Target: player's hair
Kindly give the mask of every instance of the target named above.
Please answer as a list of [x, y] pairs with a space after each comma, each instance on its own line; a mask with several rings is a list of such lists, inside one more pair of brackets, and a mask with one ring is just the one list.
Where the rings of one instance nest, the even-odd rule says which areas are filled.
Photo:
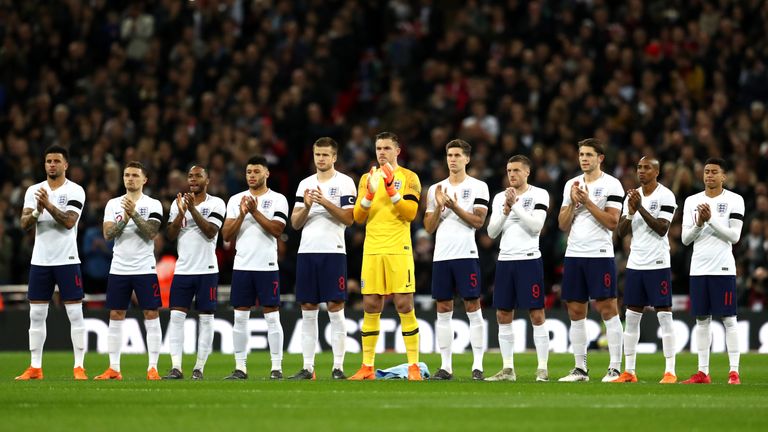
[[603, 143], [599, 139], [595, 138], [588, 138], [578, 142], [578, 147], [580, 148], [586, 146], [594, 148], [594, 149], [598, 155], [605, 155]]
[[268, 164], [267, 160], [264, 156], [260, 155], [255, 155], [248, 159], [246, 166], [247, 165], [261, 165], [267, 168], [268, 168]]
[[339, 145], [338, 144], [335, 140], [329, 137], [321, 137], [314, 142], [313, 146], [320, 147], [331, 147], [334, 152], [334, 153], [338, 152]]
[[399, 139], [397, 135], [391, 132], [386, 131], [380, 133], [375, 136], [375, 141], [388, 139], [394, 142], [397, 147], [400, 147], [400, 143]]
[[461, 139], [454, 139], [446, 144], [446, 152], [452, 148], [460, 148], [466, 156], [470, 156], [472, 148], [469, 143]]
[[143, 175], [148, 178], [148, 174], [146, 169], [144, 165], [139, 161], [128, 161], [130, 162], [126, 163], [125, 168], [137, 168], [141, 170]]
[[192, 163], [194, 164], [189, 165], [189, 169], [186, 171], [188, 172], [193, 168], [198, 168], [202, 169], [206, 177], [209, 175], [207, 167], [204, 166], [204, 165], [196, 163]]
[[718, 165], [722, 171], [726, 171], [727, 169], [727, 163], [724, 159], [715, 157], [713, 157], [706, 160], [704, 165], [708, 165], [710, 164], [714, 165]]
[[532, 165], [531, 160], [527, 157], [523, 155], [518, 155], [513, 156], [508, 159], [507, 163], [511, 163], [518, 162], [523, 164], [530, 169]]
[[46, 148], [44, 152], [44, 157], [47, 157], [48, 154], [61, 154], [67, 163], [69, 160], [69, 152], [65, 147], [58, 145], [54, 144]]

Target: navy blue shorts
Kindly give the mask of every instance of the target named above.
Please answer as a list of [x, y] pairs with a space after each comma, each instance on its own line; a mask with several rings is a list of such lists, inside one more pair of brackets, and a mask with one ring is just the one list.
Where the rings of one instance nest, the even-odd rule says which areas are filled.
[[318, 304], [324, 302], [344, 302], [346, 298], [347, 264], [347, 258], [345, 254], [325, 253], [302, 253], [297, 255], [296, 286], [296, 298], [298, 302], [303, 303]]
[[71, 301], [80, 300], [84, 297], [82, 278], [81, 272], [79, 264], [67, 264], [69, 265], [51, 266], [42, 266], [32, 265], [29, 272], [28, 300], [33, 301], [50, 301], [54, 291], [54, 287], [58, 284], [61, 300], [64, 301]]
[[459, 295], [462, 299], [472, 299], [479, 298], [481, 294], [481, 276], [479, 259], [470, 258], [468, 259], [458, 259], [434, 262], [432, 269], [432, 296], [435, 300], [440, 301], [452, 300], [456, 291]]
[[691, 309], [692, 313], [696, 316], [714, 315], [719, 316], [735, 316], [737, 313], [736, 280], [735, 276], [729, 275], [713, 275], [709, 276], [690, 276], [690, 289]]
[[279, 275], [279, 271], [250, 271], [234, 270], [232, 276], [232, 280], [230, 296], [230, 302], [232, 307], [255, 307], [257, 298], [260, 305], [270, 307], [278, 307], [280, 304], [280, 296]]
[[562, 284], [562, 299], [568, 301], [587, 302], [590, 298], [599, 300], [617, 297], [616, 278], [616, 268], [614, 258], [564, 257], [564, 270]]
[[632, 269], [626, 269], [625, 275], [624, 304], [630, 306], [645, 307], [643, 306], [664, 307], [671, 307], [672, 303], [671, 271], [669, 267], [663, 269], [642, 270]]
[[178, 307], [189, 309], [191, 306], [193, 298], [195, 299], [195, 310], [200, 311], [211, 312], [216, 310], [217, 300], [218, 273], [211, 274], [189, 275], [174, 275], [170, 291], [170, 300], [169, 305], [171, 308]]
[[493, 306], [497, 309], [503, 310], [524, 309], [530, 310], [544, 308], [545, 302], [545, 295], [543, 279], [543, 266], [541, 258], [526, 260], [497, 261], [493, 299]]
[[159, 285], [157, 275], [153, 274], [130, 275], [121, 275], [109, 274], [107, 286], [107, 296], [106, 305], [109, 310], [127, 310], [129, 307], [132, 293], [135, 292], [140, 308], [144, 310], [152, 310], [159, 309], [162, 305]]

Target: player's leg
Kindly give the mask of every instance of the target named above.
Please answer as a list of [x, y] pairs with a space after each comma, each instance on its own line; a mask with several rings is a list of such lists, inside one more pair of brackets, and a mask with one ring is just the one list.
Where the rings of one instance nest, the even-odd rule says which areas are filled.
[[516, 377], [514, 369], [514, 359], [513, 355], [514, 341], [514, 333], [512, 329], [512, 324], [514, 317], [514, 310], [516, 306], [516, 299], [514, 287], [514, 264], [510, 261], [498, 261], [496, 266], [494, 290], [493, 295], [493, 307], [497, 310], [496, 315], [498, 326], [498, 339], [502, 361], [502, 369], [493, 376], [486, 378], [486, 381], [515, 381]]
[[624, 300], [624, 304], [628, 306], [625, 315], [625, 325], [623, 342], [625, 359], [625, 372], [614, 382], [636, 382], [636, 352], [640, 337], [640, 327], [644, 306], [648, 304], [648, 300], [645, 294], [645, 285], [644, 275], [649, 271], [645, 270], [626, 269], [625, 277]]
[[344, 357], [345, 357], [346, 325], [344, 313], [344, 305], [347, 293], [347, 258], [345, 254], [323, 254], [323, 260], [325, 264], [320, 269], [323, 282], [320, 287], [320, 301], [327, 303], [331, 334], [331, 345], [334, 360], [331, 375], [333, 379], [346, 379], [343, 369]]
[[655, 308], [661, 332], [662, 344], [662, 351], [665, 358], [665, 372], [660, 382], [665, 384], [676, 383], [677, 379], [675, 371], [675, 338], [673, 326], [673, 320], [671, 308], [672, 300], [671, 268], [652, 270], [647, 273], [647, 282], [645, 285], [646, 294], [648, 298], [648, 304]]
[[587, 354], [586, 317], [589, 297], [589, 293], [584, 272], [585, 261], [588, 258], [565, 257], [562, 290], [562, 298], [565, 302], [570, 320], [569, 337], [574, 355], [575, 366], [568, 375], [558, 380], [564, 382], [588, 381]]
[[28, 332], [29, 336], [30, 366], [20, 375], [15, 380], [43, 379], [42, 360], [43, 348], [47, 334], [46, 323], [50, 300], [54, 290], [54, 283], [52, 267], [31, 265], [29, 274], [28, 299], [30, 303], [30, 324]]
[[233, 270], [230, 297], [230, 303], [234, 310], [233, 339], [233, 345], [235, 364], [235, 370], [224, 379], [240, 380], [248, 378], [247, 371], [248, 341], [248, 326], [251, 308], [255, 305], [256, 299], [256, 289], [253, 275], [255, 272], [249, 271]]
[[452, 326], [452, 319], [454, 308], [454, 301], [453, 301], [455, 281], [451, 266], [452, 261], [439, 261], [433, 262], [432, 271], [432, 285], [431, 290], [433, 299], [435, 299], [437, 312], [436, 331], [437, 346], [441, 357], [441, 367], [432, 375], [431, 379], [438, 380], [449, 380], [453, 378], [452, 363], [452, 343], [454, 338], [454, 334]]
[[[537, 358], [536, 381], [543, 382], [549, 381], [548, 366], [549, 344], [549, 332], [546, 328], [545, 323], [545, 312], [543, 307], [529, 310], [529, 315], [533, 329], [533, 337]], [[543, 293], [542, 296], [541, 294], [543, 304]]]
[[136, 275], [132, 277], [134, 290], [138, 300], [139, 306], [143, 311], [148, 355], [147, 380], [160, 380], [161, 378], [157, 370], [158, 363], [160, 352], [162, 345], [162, 331], [160, 323], [158, 309], [162, 306], [159, 283], [156, 274], [148, 274], [144, 275]]
[[684, 384], [707, 384], [711, 382], [709, 375], [709, 366], [710, 348], [712, 339], [711, 332], [711, 314], [712, 310], [710, 300], [708, 285], [708, 276], [690, 276], [690, 288], [691, 310], [696, 317], [696, 325], [693, 332], [693, 342], [696, 342], [698, 353], [698, 371], [687, 380], [683, 381]]
[[457, 260], [454, 270], [456, 281], [456, 285], [460, 295], [464, 300], [464, 304], [469, 322], [470, 343], [473, 353], [472, 378], [476, 380], [484, 380], [483, 364], [485, 329], [485, 322], [482, 313], [480, 301], [481, 291], [481, 278], [479, 259], [464, 259], [462, 260]]
[[218, 277], [218, 273], [202, 275], [197, 276], [198, 281], [197, 291], [195, 295], [195, 308], [199, 312], [198, 321], [198, 341], [196, 362], [192, 374], [192, 380], [199, 380], [203, 379], [204, 368], [212, 349], [214, 334], [213, 327], [214, 315], [217, 305]]
[[618, 313], [615, 260], [611, 258], [591, 258], [588, 265], [587, 276], [591, 298], [596, 299], [595, 305], [603, 320], [606, 330], [610, 360], [607, 372], [602, 382], [611, 382], [619, 378], [622, 361], [623, 335], [622, 324]]
[[362, 361], [362, 367], [348, 380], [360, 380], [375, 379], [374, 368], [375, 352], [380, 330], [380, 317], [383, 306], [383, 295], [387, 294], [384, 276], [384, 266], [383, 257], [378, 255], [364, 255], [362, 260], [361, 275], [361, 292], [363, 296], [364, 317], [361, 329]]
[[271, 365], [270, 379], [283, 379], [282, 368], [284, 334], [280, 319], [279, 307], [280, 305], [280, 284], [278, 271], [265, 271], [257, 273], [258, 280], [257, 284], [258, 290], [257, 290], [259, 301], [263, 308], [264, 315], [267, 325], [267, 338], [270, 351]]
[[536, 375], [536, 381], [548, 381], [549, 334], [545, 327], [545, 316], [544, 312], [545, 302], [543, 263], [540, 259], [514, 261], [515, 269], [514, 275], [515, 279], [515, 291], [517, 309], [528, 309], [533, 329], [533, 337], [538, 361]]
[[107, 344], [109, 357], [109, 368], [103, 373], [95, 377], [95, 380], [109, 380], [111, 379], [122, 380], [120, 360], [123, 341], [123, 326], [127, 310], [130, 304], [132, 291], [131, 276], [108, 274], [106, 306], [110, 311], [110, 318], [108, 330]]
[[713, 308], [713, 314], [722, 316], [722, 321], [725, 328], [725, 336], [726, 348], [729, 360], [729, 373], [728, 384], [741, 384], [739, 373], [740, 353], [738, 334], [736, 290], [735, 276], [714, 276], [710, 285], [711, 301]]
[[88, 380], [84, 367], [85, 343], [85, 326], [82, 305], [82, 301], [84, 293], [83, 289], [82, 276], [79, 264], [68, 265], [54, 267], [54, 276], [60, 292], [61, 298], [64, 303], [70, 324], [70, 331], [73, 348], [74, 358], [73, 375], [76, 380]]
[[315, 379], [314, 369], [315, 351], [318, 340], [318, 304], [321, 302], [319, 298], [320, 268], [323, 264], [321, 254], [297, 254], [296, 287], [296, 300], [300, 305], [302, 313], [301, 330], [301, 343], [303, 359], [303, 368], [289, 379]]
[[171, 359], [171, 369], [163, 379], [183, 379], [182, 361], [184, 340], [184, 324], [196, 290], [196, 276], [190, 275], [174, 275], [171, 286], [169, 305], [171, 309], [169, 322], [167, 329], [167, 338], [169, 342], [169, 351]]
[[400, 318], [402, 334], [406, 350], [407, 360], [409, 367], [409, 380], [422, 380], [419, 364], [419, 328], [414, 309], [415, 278], [413, 257], [409, 255], [385, 256], [385, 276], [388, 290], [394, 293], [394, 304]]

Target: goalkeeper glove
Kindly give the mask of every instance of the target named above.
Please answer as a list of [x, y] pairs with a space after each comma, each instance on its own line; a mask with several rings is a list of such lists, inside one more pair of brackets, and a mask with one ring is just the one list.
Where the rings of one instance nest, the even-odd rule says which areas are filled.
[[393, 203], [395, 203], [400, 200], [400, 196], [397, 190], [394, 185], [395, 176], [394, 175], [394, 170], [390, 163], [387, 163], [381, 167], [381, 171], [384, 177], [385, 185], [387, 193]]
[[361, 205], [366, 208], [370, 208], [376, 192], [378, 187], [381, 176], [379, 171], [373, 166], [370, 171], [367, 180], [367, 191], [365, 196], [361, 202]]

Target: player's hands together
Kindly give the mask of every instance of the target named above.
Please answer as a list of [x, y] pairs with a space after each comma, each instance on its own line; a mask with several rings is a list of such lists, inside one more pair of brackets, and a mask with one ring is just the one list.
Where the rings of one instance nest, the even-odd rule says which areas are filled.
[[641, 197], [639, 192], [635, 189], [631, 189], [627, 191], [628, 201], [628, 213], [631, 215], [635, 214], [638, 211], [641, 204]]
[[194, 194], [190, 193], [183, 194], [183, 198], [186, 209], [193, 209], [195, 206], [195, 198]]
[[516, 190], [512, 187], [508, 187], [505, 191], [505, 205], [512, 206], [516, 203], [518, 198]]
[[711, 216], [711, 210], [708, 203], [704, 203], [697, 206], [698, 213], [698, 217], [696, 220], [696, 224], [701, 227], [706, 222], [710, 220]]
[[313, 200], [314, 195], [311, 189], [308, 188], [304, 190], [303, 194], [304, 204], [307, 209], [310, 209], [314, 202], [314, 198]]
[[369, 175], [367, 181], [367, 188], [366, 199], [373, 200], [378, 187], [381, 175], [379, 171], [374, 167], [372, 167], [369, 172]]
[[455, 192], [453, 197], [452, 197], [446, 194], [445, 197], [445, 207], [452, 210], [456, 207], [458, 199], [456, 194]]
[[397, 194], [398, 192], [394, 185], [395, 176], [394, 175], [394, 169], [391, 164], [388, 162], [382, 166], [381, 165], [380, 171], [385, 183], [386, 190], [389, 196], [391, 197]]
[[580, 189], [578, 182], [574, 182], [571, 189], [571, 196], [573, 201], [584, 206], [589, 199], [588, 189], [585, 183], [584, 189]]
[[324, 195], [319, 185], [318, 184], [317, 189], [313, 190], [311, 190], [312, 200], [320, 205], [324, 207], [326, 207], [330, 204], [332, 204], [328, 200]]
[[257, 202], [255, 198], [246, 195], [242, 197], [240, 205], [240, 211], [242, 215], [248, 214], [252, 214], [257, 207]]
[[435, 192], [435, 201], [437, 205], [437, 206], [441, 212], [444, 210], [445, 206], [446, 195], [442, 188], [442, 185], [438, 184], [436, 187]]
[[182, 215], [186, 213], [187, 208], [185, 203], [184, 196], [182, 193], [177, 193], [177, 196], [175, 202], [180, 215]]
[[135, 212], [135, 203], [132, 199], [127, 196], [124, 196], [121, 204], [125, 214], [125, 219], [126, 221], [134, 216]]
[[48, 194], [46, 188], [41, 187], [35, 192], [35, 196], [37, 201], [37, 210], [41, 213], [44, 209], [48, 209], [51, 204], [49, 200]]

